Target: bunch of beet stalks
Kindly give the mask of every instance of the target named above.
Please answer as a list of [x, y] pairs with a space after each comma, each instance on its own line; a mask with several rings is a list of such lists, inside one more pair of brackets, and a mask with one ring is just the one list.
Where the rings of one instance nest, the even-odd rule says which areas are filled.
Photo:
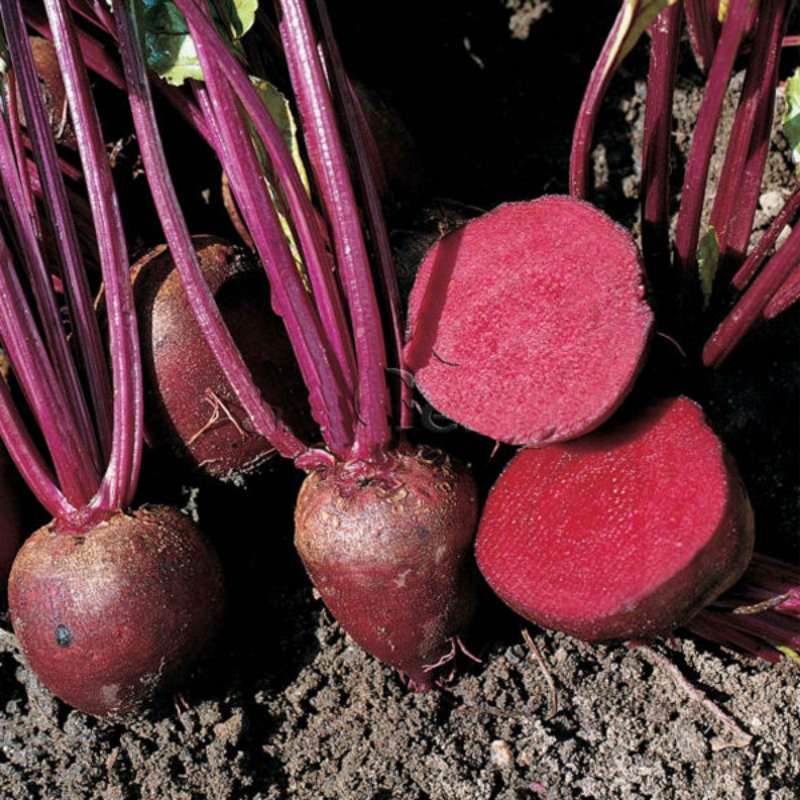
[[[621, 407], [645, 365], [656, 322], [646, 287], [651, 274], [660, 324], [689, 341], [702, 328], [696, 264], [703, 194], [721, 99], [742, 41], [747, 42], [748, 78], [732, 141], [734, 175], [712, 223], [720, 266], [745, 259], [753, 215], [733, 197], [756, 201], [778, 76], [777, 56], [792, 2], [731, 0], [724, 24], [708, 27], [710, 3], [685, 2], [694, 44], [711, 71], [684, 187], [675, 248], [679, 280], [669, 277], [669, 121], [682, 5], [625, 3], [596, 69], [576, 128], [571, 194], [505, 205], [442, 238], [425, 257], [410, 299], [406, 329], [384, 220], [378, 146], [339, 55], [325, 3], [279, 0], [274, 17], [258, 10], [258, 32], [271, 43], [269, 58], [232, 39], [218, 6], [198, 0], [173, 0], [185, 20], [202, 75], [176, 90], [150, 76], [142, 44], [145, 20], [141, 0], [45, 0], [46, 17], [9, 0], [0, 9], [7, 47], [0, 143], [3, 210], [0, 246], [0, 334], [13, 377], [0, 385], [0, 432], [25, 481], [55, 520], [26, 542], [13, 566], [8, 596], [15, 632], [34, 670], [59, 697], [91, 714], [116, 716], [134, 712], [180, 678], [221, 621], [223, 593], [217, 557], [185, 517], [171, 509], [146, 507], [130, 515], [145, 429], [152, 444], [166, 443], [211, 476], [246, 475], [275, 452], [308, 473], [297, 500], [295, 542], [310, 577], [341, 626], [366, 650], [404, 673], [417, 689], [432, 686], [475, 615], [479, 568], [494, 591], [522, 617], [590, 641], [650, 639], [687, 624], [698, 634], [771, 659], [800, 648], [800, 573], [760, 555], [753, 558], [754, 518], [736, 466], [695, 402], [682, 395]], [[584, 199], [591, 130], [611, 74], [649, 22], [653, 41], [646, 136], [644, 264], [631, 235]], [[121, 221], [86, 66], [127, 91], [146, 176], [167, 243], [130, 269]], [[223, 240], [190, 236], [163, 149], [152, 94], [155, 85], [200, 135], [224, 171], [232, 216], [258, 261]], [[484, 436], [522, 448], [492, 489], [478, 525], [477, 491], [466, 469], [438, 449], [412, 442], [413, 388], [445, 415]], [[37, 81], [25, 20], [53, 40], [90, 204], [91, 222], [75, 213]], [[96, 234], [104, 301], [93, 306], [80, 242], [89, 224]], [[279, 114], [264, 101], [265, 63], [274, 66], [277, 53], [292, 97]], [[745, 332], [733, 311], [734, 334], [712, 336], [703, 358], [716, 366]], [[117, 41], [121, 63], [104, 53], [85, 26]], [[790, 238], [760, 274], [791, 260]], [[301, 146], [294, 141], [293, 108], [299, 114]]]

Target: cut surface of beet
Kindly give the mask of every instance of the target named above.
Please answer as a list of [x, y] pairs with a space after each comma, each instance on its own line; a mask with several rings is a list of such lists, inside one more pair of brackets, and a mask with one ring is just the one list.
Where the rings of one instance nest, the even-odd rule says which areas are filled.
[[624, 423], [577, 441], [518, 453], [492, 489], [480, 523], [476, 546], [479, 566], [491, 587], [505, 603], [528, 620], [592, 641], [651, 637], [673, 630], [739, 578], [751, 557], [753, 541], [753, 515], [736, 467], [705, 420], [701, 407], [684, 397], [663, 401]]
[[654, 317], [645, 300], [644, 278], [639, 254], [630, 234], [588, 203], [564, 196], [550, 196], [531, 202], [504, 205], [443, 238], [425, 257], [410, 298], [408, 340], [405, 357], [422, 393], [438, 410], [468, 428], [506, 443], [535, 445], [575, 438], [599, 426], [618, 408], [643, 365]]

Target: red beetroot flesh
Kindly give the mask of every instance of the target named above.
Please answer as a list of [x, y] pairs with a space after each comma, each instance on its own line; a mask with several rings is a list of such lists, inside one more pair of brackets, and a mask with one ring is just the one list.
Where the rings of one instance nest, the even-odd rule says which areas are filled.
[[492, 588], [504, 602], [526, 619], [589, 641], [653, 637], [673, 630], [737, 580], [748, 564], [753, 548], [753, 515], [737, 470], [695, 403], [684, 397], [661, 402], [631, 421], [573, 443], [519, 452], [490, 492], [476, 538], [478, 565]]
[[504, 205], [450, 234], [434, 246], [423, 261], [410, 300], [406, 360], [422, 393], [438, 410], [460, 424], [492, 438], [513, 444], [538, 445], [575, 438], [599, 426], [619, 407], [643, 365], [654, 317], [644, 298], [645, 293], [640, 256], [630, 235], [592, 205], [570, 197], [550, 196], [531, 202]]
[[[155, 446], [166, 445], [195, 467], [216, 478], [232, 478], [255, 469], [273, 452], [268, 442], [254, 431], [248, 415], [243, 411], [206, 343], [189, 305], [168, 249], [162, 245], [134, 265], [134, 285], [139, 321], [147, 395], [146, 418], [148, 440]], [[270, 308], [268, 283], [261, 267], [224, 241], [203, 235], [194, 239], [203, 272], [225, 320], [263, 396], [299, 436], [313, 439], [316, 434], [308, 409], [307, 395], [282, 323]]]
[[477, 513], [475, 486], [467, 471], [436, 450], [422, 449], [397, 453], [379, 467], [365, 464], [338, 464], [328, 471], [311, 473], [301, 488], [296, 511], [295, 544], [310, 576], [332, 614], [353, 639], [368, 652], [406, 674], [418, 688], [428, 688], [436, 677], [432, 666], [450, 651], [454, 638], [466, 629], [475, 613], [477, 578], [472, 549]]
[[38, 677], [61, 699], [86, 713], [103, 717], [124, 717], [149, 704], [157, 693], [177, 685], [220, 625], [225, 603], [221, 567], [214, 551], [190, 520], [173, 508], [150, 506], [131, 515], [120, 513], [82, 535], [55, 531], [51, 524], [37, 531], [22, 547], [13, 567], [9, 587], [10, 616], [22, 650]]

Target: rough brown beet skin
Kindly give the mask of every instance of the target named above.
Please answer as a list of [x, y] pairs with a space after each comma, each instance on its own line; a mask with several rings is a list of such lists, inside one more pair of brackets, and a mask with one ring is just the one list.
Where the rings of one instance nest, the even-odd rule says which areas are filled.
[[477, 577], [472, 551], [478, 503], [473, 482], [467, 471], [438, 451], [422, 448], [391, 454], [389, 461], [373, 467], [366, 464], [337, 464], [329, 470], [309, 474], [299, 494], [295, 518], [295, 544], [309, 575], [334, 617], [354, 640], [368, 652], [406, 674], [418, 688], [428, 688], [436, 677], [431, 669], [451, 648], [453, 638], [464, 632], [475, 613]]
[[[146, 420], [148, 440], [153, 446], [166, 445], [189, 463], [216, 478], [232, 478], [257, 468], [272, 451], [268, 442], [254, 431], [248, 417], [240, 406], [203, 337], [193, 315], [168, 249], [161, 245], [134, 265], [134, 287], [141, 338], [146, 390]], [[202, 236], [194, 239], [202, 270], [224, 318], [263, 396], [301, 437], [314, 439], [315, 429], [308, 410], [307, 395], [282, 323], [270, 308], [269, 288], [262, 268], [240, 250], [214, 237]]]
[[72, 706], [95, 716], [118, 718], [135, 712], [150, 703], [157, 693], [177, 685], [220, 626], [224, 609], [224, 591], [219, 557], [191, 521], [175, 509], [157, 506], [116, 516], [81, 535], [55, 530], [52, 524], [37, 531], [23, 546], [14, 564], [9, 585], [9, 601], [12, 623], [22, 650], [36, 674], [52, 692]]
[[735, 465], [707, 423], [701, 408], [686, 397], [661, 402], [630, 420], [574, 442], [519, 452], [493, 487], [483, 512], [476, 543], [478, 565], [494, 592], [518, 614], [536, 623], [590, 641], [647, 638], [668, 633], [734, 583], [744, 571], [752, 555], [754, 528], [752, 510]]

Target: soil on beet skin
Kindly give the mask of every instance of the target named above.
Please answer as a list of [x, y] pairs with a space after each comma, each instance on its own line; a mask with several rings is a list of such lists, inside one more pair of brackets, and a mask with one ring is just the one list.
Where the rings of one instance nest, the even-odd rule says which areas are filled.
[[[776, 666], [750, 660], [683, 634], [653, 647], [753, 738], [745, 746], [643, 650], [586, 645], [566, 636], [529, 628], [556, 689], [521, 635], [521, 621], [495, 601], [485, 601], [482, 621], [466, 644], [482, 663], [458, 655], [455, 677], [443, 691], [409, 693], [398, 675], [361, 651], [334, 623], [316, 597], [292, 548], [292, 502], [303, 476], [276, 460], [247, 489], [209, 484], [152, 455], [144, 466], [141, 500], [179, 503], [199, 520], [221, 553], [229, 581], [228, 616], [225, 632], [182, 690], [145, 715], [123, 725], [99, 721], [64, 706], [39, 684], [21, 658], [6, 618], [0, 622], [0, 795], [3, 800], [200, 800], [525, 800], [529, 798], [616, 800], [794, 800], [800, 790], [800, 665], [786, 661]], [[359, 0], [336, 9], [343, 54], [368, 85], [386, 89], [412, 132], [430, 174], [426, 194], [408, 202], [395, 219], [396, 240], [407, 252], [419, 247], [417, 232], [438, 235], [439, 220], [413, 211], [455, 197], [470, 210], [566, 189], [569, 136], [585, 81], [619, 4], [603, 0], [589, 25], [579, 0], [559, 0], [530, 24], [527, 39], [514, 38], [508, 20], [525, 4], [451, 0], [397, 7], [389, 29]], [[800, 548], [798, 509], [798, 314], [790, 312], [752, 336], [723, 369], [712, 375], [686, 376], [669, 341], [657, 339], [645, 384], [683, 390], [687, 380], [737, 460], [754, 505], [759, 550], [796, 562]], [[615, 81], [597, 132], [594, 197], [611, 216], [636, 230], [638, 143], [641, 132], [645, 50], [640, 47]], [[492, 443], [438, 422], [434, 442], [471, 462], [483, 493], [512, 451], [492, 455]], [[678, 104], [676, 175], [680, 175], [700, 95], [688, 54], [684, 54]], [[786, 144], [778, 136], [763, 190], [758, 226], [769, 222], [765, 206], [794, 184]], [[224, 222], [201, 231], [230, 236]], [[32, 511], [29, 531], [46, 521]]]

